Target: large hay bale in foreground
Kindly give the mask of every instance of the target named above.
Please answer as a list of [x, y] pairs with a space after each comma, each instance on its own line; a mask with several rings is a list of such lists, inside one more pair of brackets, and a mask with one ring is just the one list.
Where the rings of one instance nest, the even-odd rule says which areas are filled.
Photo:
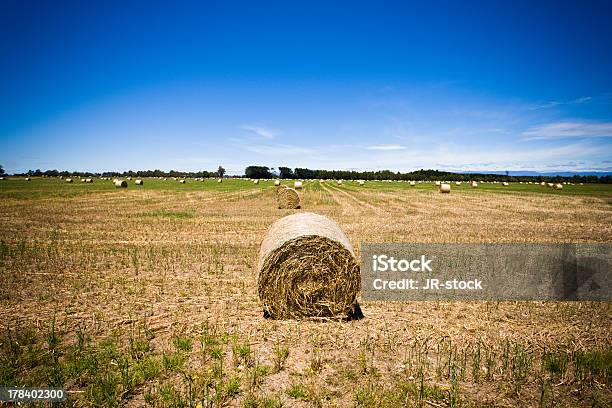
[[288, 187], [282, 188], [278, 187], [277, 190], [277, 201], [279, 209], [300, 209], [300, 198], [296, 190]]
[[444, 183], [442, 183], [439, 188], [439, 192], [442, 193], [450, 193], [451, 189], [451, 188], [450, 184]]
[[128, 184], [127, 181], [123, 180], [114, 180], [114, 183], [115, 187], [120, 188], [127, 188]]
[[301, 213], [288, 216], [276, 221], [267, 232], [261, 245], [258, 263], [258, 293], [263, 305], [265, 314], [273, 318], [332, 317], [347, 317], [355, 304], [356, 296], [360, 288], [360, 271], [352, 246], [338, 225], [332, 220], [323, 216], [311, 213]]

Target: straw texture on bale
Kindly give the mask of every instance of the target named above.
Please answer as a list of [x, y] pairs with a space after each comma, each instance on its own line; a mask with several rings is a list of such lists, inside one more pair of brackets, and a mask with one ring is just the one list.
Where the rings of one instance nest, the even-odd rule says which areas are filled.
[[120, 188], [127, 188], [127, 185], [128, 187], [127, 181], [123, 180], [114, 180], [114, 183], [115, 187]]
[[450, 184], [448, 184], [444, 183], [440, 185], [439, 189], [440, 193], [450, 193], [451, 189], [451, 188]]
[[300, 198], [296, 190], [291, 188], [285, 187], [287, 188], [277, 188], [277, 201], [279, 209], [300, 209]]
[[276, 319], [313, 317], [326, 318], [339, 318], [346, 317], [355, 303], [356, 296], [360, 288], [360, 271], [352, 246], [338, 225], [332, 220], [323, 216], [311, 213], [300, 213], [288, 216], [276, 221], [267, 232], [261, 245], [258, 262], [258, 293], [266, 315]]

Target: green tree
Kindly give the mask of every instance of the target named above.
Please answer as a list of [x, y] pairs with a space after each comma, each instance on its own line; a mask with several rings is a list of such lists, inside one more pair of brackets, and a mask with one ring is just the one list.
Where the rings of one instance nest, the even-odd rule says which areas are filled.
[[290, 179], [294, 178], [294, 174], [292, 169], [287, 167], [279, 167], [279, 177], [285, 179]]
[[245, 176], [248, 178], [253, 178], [257, 179], [264, 178], [270, 178], [273, 176], [271, 172], [269, 167], [261, 166], [248, 166], [245, 170]]
[[217, 175], [221, 178], [225, 175], [226, 171], [222, 166], [219, 166], [217, 171]]

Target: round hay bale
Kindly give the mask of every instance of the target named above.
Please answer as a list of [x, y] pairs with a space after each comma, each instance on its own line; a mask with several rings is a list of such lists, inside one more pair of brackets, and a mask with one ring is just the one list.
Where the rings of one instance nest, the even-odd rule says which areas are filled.
[[223, 180], [220, 178], [216, 181], [219, 183], [222, 183]]
[[113, 184], [114, 182], [115, 187], [120, 188], [127, 188], [128, 184], [127, 181], [123, 180], [114, 180]]
[[342, 185], [343, 183], [343, 181], [342, 180], [338, 180], [337, 183], [338, 185]]
[[460, 181], [456, 181], [455, 183], [458, 187], [459, 186], [462, 184]]
[[559, 183], [558, 183], [556, 184], [555, 184], [554, 188], [559, 190], [563, 189], [563, 185]]
[[416, 184], [415, 181], [411, 181], [410, 180], [409, 185], [413, 187], [417, 185]]
[[363, 186], [364, 186], [365, 182], [366, 181], [361, 180], [359, 182], [358, 180], [358, 185]]
[[439, 188], [439, 192], [442, 193], [450, 193], [451, 189], [451, 188], [450, 184], [444, 183], [442, 183]]
[[25, 180], [26, 181], [31, 181], [31, 178], [30, 177], [26, 177]]
[[267, 232], [261, 245], [258, 262], [258, 293], [266, 315], [276, 319], [311, 317], [346, 317], [355, 304], [356, 296], [360, 288], [360, 270], [352, 246], [338, 225], [332, 219], [312, 213], [300, 213], [288, 216], [276, 221]]
[[186, 181], [184, 179], [180, 179], [182, 180], [179, 180], [179, 183], [185, 184]]
[[70, 178], [66, 178], [65, 180], [66, 181], [64, 182], [71, 183], [74, 181]]
[[294, 184], [294, 189], [302, 189], [302, 182], [300, 181], [295, 181]]
[[275, 180], [274, 183], [275, 186], [280, 186], [280, 180]]
[[503, 182], [502, 185], [505, 186], [509, 186], [509, 183], [507, 182]]
[[137, 179], [136, 181], [135, 179], [135, 184], [138, 185], [143, 185], [143, 180], [139, 179]]
[[441, 184], [441, 182], [440, 181], [436, 181], [434, 182], [435, 186], [440, 186]]
[[89, 178], [85, 179], [85, 182], [88, 183], [92, 183], [93, 181], [93, 179]]
[[300, 198], [296, 190], [291, 188], [285, 187], [287, 188], [277, 188], [277, 201], [279, 209], [300, 209]]
[[0, 177], [0, 180], [5, 180], [5, 177]]
[[478, 187], [478, 183], [476, 181], [472, 181], [474, 182], [471, 182], [471, 186], [472, 188], [476, 188]]
[[254, 180], [253, 181], [254, 184], [259, 184], [259, 179], [256, 179]]

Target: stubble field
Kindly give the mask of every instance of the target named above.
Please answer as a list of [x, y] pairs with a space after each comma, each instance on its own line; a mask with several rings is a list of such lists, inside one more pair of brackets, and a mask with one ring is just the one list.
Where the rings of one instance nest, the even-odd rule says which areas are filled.
[[612, 185], [566, 186], [560, 191], [532, 185], [454, 186], [451, 194], [439, 194], [431, 184], [368, 182], [364, 185], [305, 182], [300, 210], [277, 210], [273, 182], [256, 185], [245, 180], [165, 181], [146, 178], [143, 186], [115, 189], [109, 180], [69, 184], [57, 179], [7, 180], [0, 184], [0, 386], [61, 386], [70, 392], [66, 406], [200, 406], [291, 407], [324, 406], [403, 407], [610, 406], [612, 402], [612, 306], [606, 302], [361, 302], [365, 319], [350, 322], [265, 320], [257, 296], [257, 255], [265, 230], [278, 218], [299, 211], [317, 212], [337, 221], [358, 253], [361, 242], [593, 242], [612, 242]]

